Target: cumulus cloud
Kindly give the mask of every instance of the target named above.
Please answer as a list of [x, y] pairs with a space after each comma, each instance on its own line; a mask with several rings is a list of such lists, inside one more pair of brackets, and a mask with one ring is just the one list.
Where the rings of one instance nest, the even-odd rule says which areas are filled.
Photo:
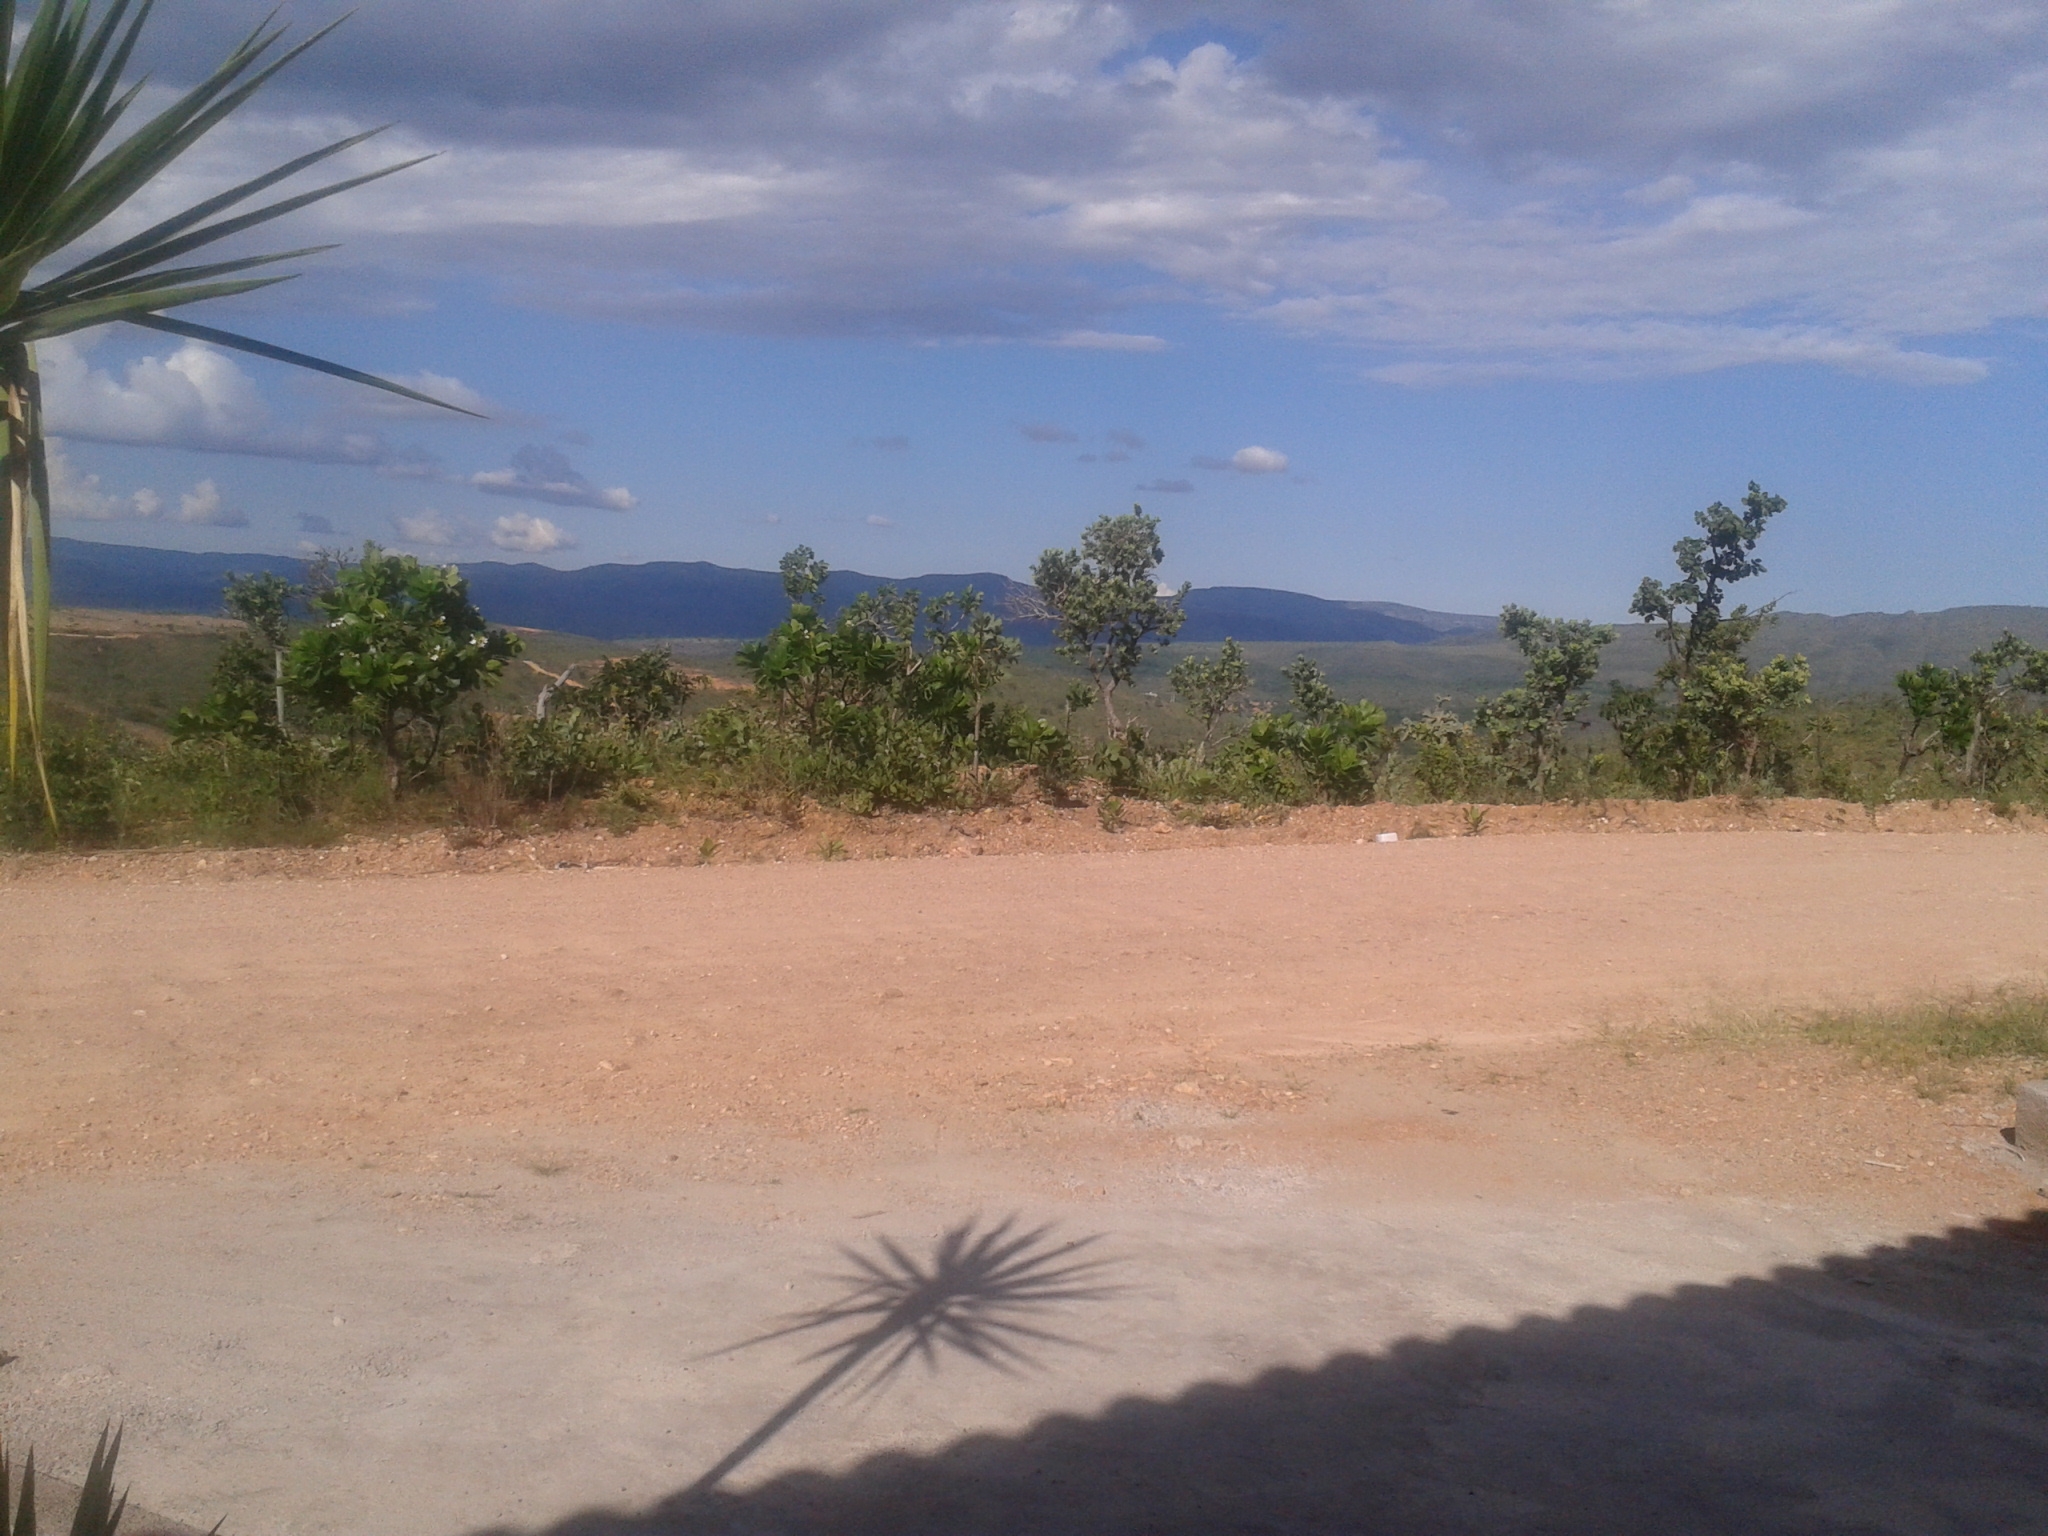
[[1019, 432], [1028, 441], [1041, 444], [1065, 444], [1079, 441], [1079, 434], [1063, 426], [1052, 423], [1039, 422], [1020, 425]]
[[52, 516], [62, 518], [94, 521], [145, 521], [155, 519], [163, 509], [160, 495], [147, 486], [124, 495], [105, 490], [100, 475], [80, 472], [71, 462], [61, 442], [53, 438], [46, 444]]
[[1231, 455], [1229, 462], [1230, 467], [1240, 473], [1254, 475], [1282, 473], [1289, 468], [1289, 460], [1285, 454], [1270, 448], [1254, 445], [1241, 448]]
[[538, 554], [576, 547], [575, 537], [548, 519], [524, 512], [498, 517], [489, 536], [491, 543], [500, 549], [521, 553]]
[[196, 526], [240, 528], [249, 526], [249, 519], [243, 511], [226, 505], [216, 482], [209, 478], [200, 481], [180, 498], [177, 521]]
[[398, 540], [405, 545], [432, 550], [451, 549], [472, 546], [478, 542], [478, 530], [472, 522], [432, 509], [423, 509], [416, 512], [396, 515], [392, 521]]
[[[2038, 319], [2048, 244], [2048, 11], [2003, 0], [1820, 0], [1809, 6], [1465, 0], [1406, 6], [1330, 0], [792, 0], [780, 6], [628, 0], [581, 8], [499, 0], [439, 0], [430, 14], [365, 15], [214, 136], [133, 211], [138, 221], [351, 124], [398, 118], [419, 127], [360, 153], [362, 166], [415, 146], [447, 149], [442, 159], [302, 216], [310, 237], [343, 231], [384, 280], [488, 267], [504, 292], [536, 305], [731, 332], [1027, 342], [1088, 349], [1158, 350], [1136, 317], [1190, 303], [1303, 336], [1356, 345], [1374, 377], [1417, 386], [1488, 377], [1624, 377], [1787, 362], [1928, 383], [1981, 377], [1969, 337], [2001, 322]], [[162, 79], [188, 79], [231, 28], [231, 0], [194, 0], [191, 24], [163, 34]], [[224, 396], [179, 417], [229, 440], [277, 443]], [[1221, 24], [1258, 49], [1184, 41]]]
[[45, 389], [47, 419], [52, 431], [83, 440], [142, 446], [159, 446], [373, 467], [395, 472], [439, 473], [418, 450], [397, 449], [378, 434], [277, 421], [250, 375], [226, 352], [193, 341], [166, 355], [147, 355], [130, 361], [118, 374], [92, 366], [85, 347], [72, 336], [43, 341], [38, 348]]
[[574, 469], [567, 457], [552, 447], [528, 444], [513, 454], [511, 468], [479, 472], [469, 477], [468, 484], [486, 493], [538, 501], [557, 505], [629, 512], [639, 504], [637, 498], [625, 487], [600, 489]]
[[1253, 445], [1238, 450], [1227, 458], [1200, 455], [1192, 461], [1196, 466], [1206, 470], [1254, 475], [1285, 473], [1290, 461], [1284, 453], [1265, 447]]

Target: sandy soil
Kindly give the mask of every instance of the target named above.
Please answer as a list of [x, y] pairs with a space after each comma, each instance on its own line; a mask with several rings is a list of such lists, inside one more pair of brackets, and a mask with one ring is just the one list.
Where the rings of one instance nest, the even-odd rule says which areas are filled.
[[1829, 800], [1705, 798], [1688, 802], [1590, 801], [1582, 804], [1299, 807], [1186, 806], [1127, 801], [1119, 830], [1105, 829], [1098, 804], [1046, 804], [1026, 789], [1018, 802], [970, 812], [893, 813], [863, 818], [802, 802], [769, 814], [714, 804], [672, 804], [659, 819], [615, 833], [591, 827], [517, 832], [464, 827], [354, 838], [332, 847], [238, 849], [171, 847], [87, 855], [0, 855], [0, 881], [159, 880], [177, 882], [275, 876], [336, 879], [388, 874], [538, 872], [570, 868], [629, 868], [1029, 854], [1128, 853], [1166, 850], [1358, 844], [1387, 834], [1408, 841], [1573, 833], [1592, 835], [1705, 832], [2014, 835], [2048, 833], [2048, 819], [2027, 807], [1963, 800], [1865, 806]]
[[[2048, 1392], [2048, 1296], [2041, 1200], [2003, 1139], [2011, 1104], [1995, 1082], [1939, 1100], [1823, 1049], [1719, 1027], [1758, 1010], [2048, 978], [2048, 838], [1952, 832], [1488, 836], [1358, 843], [1334, 812], [1318, 837], [1191, 829], [1120, 835], [1110, 852], [632, 868], [530, 859], [498, 872], [357, 875], [341, 849], [314, 880], [272, 853], [16, 862], [4, 925], [16, 969], [0, 1030], [0, 1414], [53, 1447], [127, 1414], [139, 1498], [176, 1516], [260, 1532], [362, 1530], [362, 1489], [387, 1495], [376, 1529], [419, 1533], [549, 1525], [585, 1504], [644, 1510], [683, 1488], [805, 1379], [814, 1335], [731, 1352], [794, 1307], [831, 1304], [834, 1245], [921, 1257], [963, 1223], [1015, 1213], [1115, 1262], [1115, 1286], [1077, 1285], [1015, 1341], [1036, 1369], [1004, 1377], [962, 1353], [808, 1407], [711, 1497], [575, 1529], [1015, 1530], [1016, 1486], [963, 1470], [955, 1437], [973, 1431], [1004, 1479], [1072, 1478], [1076, 1531], [1157, 1528], [1103, 1455], [1178, 1488], [1196, 1473], [1124, 1440], [1133, 1396], [1204, 1437], [1337, 1432], [1368, 1398], [1413, 1467], [1384, 1529], [1613, 1530], [1668, 1504], [1670, 1530], [2048, 1528]], [[1604, 1446], [1651, 1422], [1672, 1446], [1636, 1466], [1641, 1509], [1587, 1497]], [[1262, 1473], [1240, 1469], [1182, 1529], [1241, 1529]], [[1932, 1416], [1976, 1436], [1889, 1461], [1870, 1450]], [[1359, 1529], [1359, 1494], [1332, 1485], [1292, 1529]], [[1878, 1524], [1847, 1490], [1883, 1484], [1910, 1514]], [[1721, 1470], [1702, 1493], [1696, 1446], [1711, 1442]], [[1750, 1444], [1746, 1412], [1778, 1426]]]

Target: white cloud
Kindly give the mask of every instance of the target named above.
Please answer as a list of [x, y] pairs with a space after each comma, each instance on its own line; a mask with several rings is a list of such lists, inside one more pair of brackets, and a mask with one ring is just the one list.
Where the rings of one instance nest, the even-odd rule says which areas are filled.
[[153, 520], [161, 511], [161, 499], [154, 490], [144, 487], [124, 496], [104, 490], [100, 475], [78, 472], [58, 439], [50, 438], [46, 446], [52, 516], [62, 518], [93, 521]]
[[1227, 471], [1250, 475], [1278, 474], [1287, 471], [1290, 461], [1285, 454], [1267, 447], [1252, 445], [1238, 450], [1229, 457], [1199, 456], [1193, 461], [1197, 467], [1214, 471]]
[[[1358, 4], [1356, 0], [1066, 0], [791, 0], [783, 5], [523, 7], [517, 29], [487, 0], [440, 0], [426, 20], [361, 21], [254, 111], [225, 123], [133, 210], [134, 223], [354, 124], [398, 118], [428, 127], [356, 152], [351, 169], [420, 147], [446, 148], [443, 158], [302, 215], [309, 238], [344, 232], [385, 291], [486, 267], [505, 291], [538, 306], [730, 331], [1020, 341], [1079, 348], [1158, 348], [1133, 316], [1188, 302], [1359, 349], [1371, 376], [1409, 384], [1489, 377], [1632, 377], [1782, 361], [1933, 383], [1982, 376], [1967, 339], [1992, 325], [2041, 317], [2048, 228], [2048, 10], [2004, 0], [1819, 0], [1799, 6], [1664, 0], [1449, 0], [1433, 5]], [[252, 451], [287, 451], [223, 395], [180, 416]], [[183, 388], [151, 376], [98, 408], [117, 424]], [[1158, 41], [1220, 24], [1261, 39], [1257, 56]], [[506, 470], [479, 486], [547, 500]]]
[[405, 544], [426, 549], [447, 549], [471, 546], [478, 542], [478, 530], [472, 522], [432, 509], [423, 509], [417, 512], [393, 516], [393, 525], [399, 541]]
[[1254, 445], [1238, 449], [1229, 459], [1230, 466], [1239, 473], [1255, 475], [1282, 473], [1289, 467], [1289, 460], [1285, 454], [1267, 447]]
[[38, 350], [45, 386], [47, 419], [53, 432], [85, 440], [143, 446], [162, 446], [393, 469], [416, 469], [424, 462], [415, 451], [399, 451], [373, 433], [277, 422], [251, 378], [227, 352], [191, 341], [165, 356], [147, 355], [130, 361], [118, 374], [91, 366], [85, 346], [71, 336], [40, 342]]
[[201, 480], [188, 492], [181, 496], [177, 516], [177, 521], [196, 526], [240, 528], [249, 526], [249, 519], [243, 511], [226, 506], [216, 482], [210, 478]]
[[895, 520], [878, 514], [870, 514], [864, 520], [866, 525], [872, 528], [883, 529], [892, 528], [896, 526]]
[[503, 550], [531, 554], [538, 554], [576, 547], [577, 540], [569, 533], [548, 519], [522, 512], [499, 517], [493, 526], [490, 537], [492, 544]]
[[1064, 331], [1047, 339], [1046, 345], [1062, 348], [1130, 352], [1157, 352], [1166, 350], [1169, 344], [1162, 337], [1146, 334], [1109, 332], [1087, 329]]
[[513, 455], [512, 468], [480, 472], [469, 477], [469, 485], [490, 494], [534, 500], [557, 505], [584, 507], [627, 512], [638, 506], [638, 499], [625, 487], [601, 489], [575, 470], [559, 450], [539, 445], [525, 445]]

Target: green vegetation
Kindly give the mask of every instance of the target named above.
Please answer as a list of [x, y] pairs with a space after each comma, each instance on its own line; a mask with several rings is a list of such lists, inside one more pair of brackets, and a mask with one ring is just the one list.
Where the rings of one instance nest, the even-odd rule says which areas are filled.
[[2005, 989], [1895, 1007], [1824, 1010], [1804, 1017], [1800, 1028], [1811, 1039], [1850, 1050], [1868, 1062], [1910, 1074], [1974, 1063], [2023, 1066], [2031, 1071], [2048, 1063], [2048, 992], [2036, 989]]
[[1691, 1048], [1748, 1052], [1801, 1043], [1838, 1050], [1859, 1065], [1908, 1079], [1923, 1097], [1940, 1098], [1957, 1091], [1992, 1088], [2009, 1094], [2017, 1083], [2048, 1073], [2048, 990], [2037, 986], [1975, 991], [1908, 1002], [1734, 1015], [1695, 1023], [1673, 1030], [1643, 1029], [1620, 1032], [1610, 1038], [1634, 1052], [1659, 1039]]
[[[1497, 638], [1414, 646], [1223, 644], [1165, 658], [1180, 623], [1179, 595], [1159, 589], [1160, 527], [1140, 510], [1093, 523], [1074, 550], [1049, 550], [1038, 564], [1040, 610], [1054, 620], [1057, 650], [1026, 654], [974, 592], [924, 596], [884, 586], [828, 618], [818, 600], [828, 569], [803, 547], [782, 561], [788, 618], [736, 653], [707, 641], [611, 655], [593, 642], [490, 628], [457, 573], [367, 546], [356, 559], [331, 559], [305, 594], [273, 578], [227, 578], [223, 621], [135, 619], [137, 630], [59, 633], [48, 777], [64, 843], [317, 841], [351, 830], [424, 823], [483, 838], [512, 828], [594, 822], [622, 833], [693, 801], [793, 818], [807, 799], [854, 811], [991, 804], [1024, 794], [1095, 801], [1105, 829], [1127, 826], [1130, 800], [1166, 802], [1180, 820], [1234, 826], [1305, 803], [1500, 801], [1713, 793], [1816, 794], [1865, 802], [1989, 793], [1999, 809], [2048, 802], [2048, 650], [2009, 634], [1984, 636], [1967, 665], [1899, 667], [1894, 695], [1813, 703], [1803, 654], [1748, 659], [1777, 613], [1730, 603], [1730, 587], [1763, 571], [1756, 546], [1784, 503], [1752, 485], [1740, 512], [1715, 503], [1676, 547], [1678, 580], [1641, 584], [1630, 630], [1506, 606]], [[14, 844], [52, 841], [39, 787], [17, 781], [0, 809]], [[1597, 713], [1590, 706], [1610, 654], [1616, 674]]]
[[1177, 593], [1161, 590], [1156, 573], [1164, 557], [1157, 519], [1135, 506], [1129, 515], [1101, 517], [1084, 531], [1078, 550], [1047, 549], [1033, 567], [1031, 580], [1037, 596], [1033, 614], [1051, 623], [1057, 652], [1085, 667], [1103, 712], [1108, 741], [1118, 744], [1128, 733], [1115, 708], [1114, 693], [1132, 682], [1143, 658], [1168, 644], [1184, 622], [1185, 583]]
[[1653, 789], [1688, 796], [1785, 779], [1789, 744], [1788, 712], [1804, 701], [1812, 670], [1803, 656], [1776, 656], [1760, 671], [1753, 669], [1744, 652], [1775, 614], [1774, 602], [1752, 612], [1743, 604], [1724, 611], [1727, 587], [1766, 571], [1754, 552], [1769, 521], [1784, 511], [1786, 502], [1751, 482], [1740, 513], [1718, 502], [1693, 516], [1705, 535], [1684, 537], [1673, 547], [1681, 579], [1667, 584], [1645, 577], [1629, 610], [1656, 628], [1667, 654], [1651, 688], [1615, 687], [1601, 713], [1616, 731], [1622, 755], [1639, 780]]
[[143, 90], [142, 82], [121, 86], [151, 8], [147, 0], [111, 0], [96, 19], [91, 0], [46, 0], [18, 32], [15, 0], [0, 0], [0, 185], [8, 189], [0, 221], [0, 456], [7, 487], [7, 534], [0, 551], [6, 574], [7, 774], [11, 798], [19, 799], [26, 756], [50, 827], [60, 827], [53, 769], [45, 751], [50, 629], [50, 493], [36, 342], [119, 321], [257, 355], [435, 404], [431, 397], [368, 374], [238, 335], [168, 317], [167, 310], [260, 289], [288, 279], [265, 269], [325, 247], [184, 264], [191, 254], [311, 204], [419, 163], [402, 162], [237, 213], [229, 210], [371, 138], [378, 129], [330, 143], [121, 239], [52, 274], [48, 270], [169, 173], [175, 162], [329, 30], [280, 52], [284, 31], [267, 19], [203, 80], [122, 138], [114, 133]]

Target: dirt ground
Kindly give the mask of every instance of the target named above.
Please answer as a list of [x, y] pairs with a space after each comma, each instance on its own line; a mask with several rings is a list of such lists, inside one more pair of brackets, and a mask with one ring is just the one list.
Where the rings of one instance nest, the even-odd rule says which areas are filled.
[[[63, 1459], [109, 1416], [127, 1418], [137, 1499], [177, 1517], [249, 1532], [807, 1530], [2048, 1530], [2048, 1205], [2008, 1144], [2010, 1086], [1990, 1078], [1939, 1099], [1837, 1053], [1744, 1023], [1769, 1010], [2048, 980], [2048, 841], [1981, 807], [1922, 808], [1934, 831], [1889, 831], [1857, 807], [1680, 809], [1812, 826], [1631, 836], [1671, 808], [1589, 808], [1569, 831], [1412, 838], [1380, 845], [1377, 808], [1227, 829], [929, 818], [885, 852], [1018, 849], [981, 860], [801, 856], [829, 827], [782, 828], [699, 866], [687, 827], [496, 849], [426, 841], [336, 850], [15, 860], [3, 922], [13, 970], [0, 1037], [0, 1426]], [[793, 1392], [868, 1327], [879, 1341], [814, 1401]], [[735, 1351], [806, 1308], [816, 1328]], [[714, 1490], [690, 1486], [733, 1447], [748, 1451]]]

